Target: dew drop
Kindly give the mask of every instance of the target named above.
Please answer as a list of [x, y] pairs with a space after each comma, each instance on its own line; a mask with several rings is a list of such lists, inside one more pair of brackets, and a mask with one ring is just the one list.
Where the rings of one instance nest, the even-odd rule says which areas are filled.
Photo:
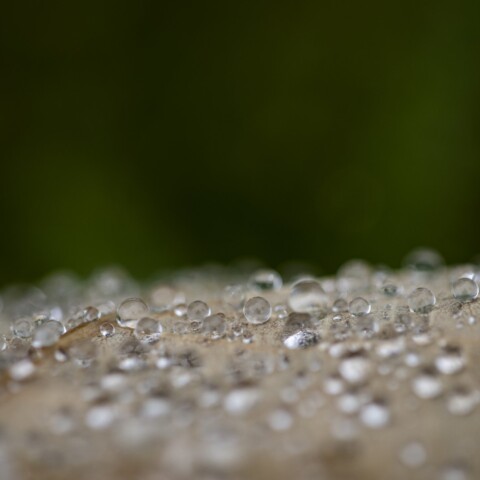
[[245, 290], [244, 286], [240, 285], [229, 285], [224, 288], [223, 294], [223, 302], [231, 307], [236, 310], [238, 310], [242, 308], [244, 304], [245, 298]]
[[384, 402], [380, 401], [374, 401], [363, 406], [360, 412], [360, 419], [363, 424], [369, 428], [374, 429], [379, 429], [383, 428], [389, 424], [390, 420], [390, 412], [387, 406]]
[[429, 372], [424, 372], [420, 374], [420, 375], [413, 379], [411, 386], [413, 391], [419, 398], [426, 399], [432, 399], [438, 397], [442, 393], [443, 389], [442, 383], [439, 378], [435, 375]]
[[149, 344], [154, 343], [158, 341], [162, 335], [163, 331], [163, 327], [160, 322], [155, 319], [148, 317], [144, 317], [138, 321], [134, 331], [134, 335], [140, 342]]
[[100, 333], [103, 337], [112, 337], [115, 333], [115, 328], [113, 324], [109, 322], [105, 322], [100, 325], [99, 329]]
[[463, 369], [465, 364], [464, 359], [459, 349], [455, 347], [446, 347], [440, 355], [436, 357], [435, 361], [435, 365], [438, 371], [446, 375], [451, 375], [455, 374], [459, 372]]
[[252, 324], [262, 324], [266, 322], [270, 319], [272, 311], [271, 305], [265, 298], [261, 297], [255, 297], [248, 299], [244, 306], [244, 315], [248, 322]]
[[211, 310], [209, 306], [204, 302], [200, 300], [197, 300], [192, 302], [188, 305], [187, 312], [188, 319], [191, 321], [201, 321], [207, 317], [211, 314]]
[[53, 321], [48, 321], [39, 327], [35, 329], [32, 346], [36, 348], [41, 348], [48, 347], [53, 345], [59, 340], [60, 336], [59, 330], [56, 326], [51, 324], [57, 324], [62, 326], [59, 322]]
[[447, 410], [452, 414], [461, 416], [469, 414], [475, 409], [479, 402], [479, 396], [476, 392], [467, 390], [465, 389], [459, 388], [451, 392], [447, 399]]
[[371, 363], [369, 359], [362, 355], [357, 353], [349, 355], [340, 362], [339, 369], [339, 373], [344, 379], [350, 383], [355, 384], [363, 383], [368, 377], [371, 371]]
[[119, 306], [117, 310], [117, 322], [121, 327], [134, 329], [138, 321], [139, 320], [147, 315], [149, 310], [147, 305], [142, 299], [138, 298], [128, 298], [122, 302]]
[[226, 322], [223, 316], [218, 314], [214, 314], [216, 315], [211, 315], [207, 317], [203, 320], [203, 325], [202, 330], [204, 335], [210, 338], [215, 340], [221, 338], [225, 334], [226, 328]]
[[401, 462], [406, 466], [410, 468], [419, 468], [426, 462], [427, 456], [425, 448], [422, 443], [417, 441], [413, 441], [408, 443], [400, 450], [399, 457]]
[[10, 366], [9, 371], [10, 376], [13, 380], [18, 381], [22, 381], [26, 380], [31, 377], [32, 377], [35, 372], [36, 368], [34, 364], [30, 359], [24, 359], [17, 362]]
[[298, 282], [293, 285], [289, 296], [289, 305], [295, 312], [304, 313], [310, 313], [314, 314], [325, 313], [327, 309], [328, 297], [319, 282], [312, 280], [304, 280]]
[[360, 316], [364, 316], [369, 314], [371, 310], [371, 306], [370, 304], [367, 300], [362, 297], [355, 297], [349, 304], [349, 310], [351, 314], [358, 317]]
[[248, 283], [250, 288], [253, 290], [262, 291], [274, 290], [278, 290], [282, 287], [283, 283], [282, 279], [279, 273], [273, 270], [259, 270], [252, 275]]
[[0, 337], [0, 352], [4, 351], [6, 350], [8, 346], [8, 342], [7, 337], [3, 334], [1, 334]]
[[465, 277], [455, 280], [452, 284], [452, 292], [454, 297], [461, 302], [469, 302], [473, 300], [478, 296], [479, 292], [479, 288], [477, 283], [472, 279]]
[[30, 338], [33, 334], [34, 328], [33, 322], [27, 317], [23, 317], [14, 321], [11, 327], [13, 333], [16, 337], [24, 339]]
[[436, 302], [436, 299], [433, 293], [428, 289], [423, 287], [419, 287], [414, 290], [409, 294], [408, 299], [408, 304], [411, 311], [416, 313], [423, 314], [428, 314], [433, 308]]

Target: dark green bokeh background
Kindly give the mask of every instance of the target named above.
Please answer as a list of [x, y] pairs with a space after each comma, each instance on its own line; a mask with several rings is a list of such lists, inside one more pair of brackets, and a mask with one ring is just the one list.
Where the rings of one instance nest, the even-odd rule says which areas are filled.
[[413, 246], [426, 245], [439, 249], [450, 263], [464, 261], [480, 250], [479, 206], [480, 128], [480, 1], [473, 1], [265, 2], [102, 2], [87, 0], [70, 2], [10, 2], [2, 7], [1, 24], [0, 122], [1, 188], [0, 283], [31, 280], [62, 266], [86, 274], [99, 264], [120, 263], [140, 277], [155, 270], [254, 255], [274, 266], [287, 259], [303, 259], [329, 272], [351, 256], [396, 265]]

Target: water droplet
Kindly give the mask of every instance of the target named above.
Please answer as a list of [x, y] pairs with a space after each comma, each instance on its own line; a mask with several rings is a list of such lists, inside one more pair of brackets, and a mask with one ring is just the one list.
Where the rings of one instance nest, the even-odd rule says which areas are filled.
[[173, 308], [174, 315], [181, 318], [187, 316], [188, 308], [186, 304], [182, 303], [177, 305]]
[[414, 290], [409, 294], [408, 299], [408, 304], [412, 312], [423, 314], [428, 314], [433, 308], [436, 302], [436, 299], [433, 293], [428, 289], [423, 287], [419, 287]]
[[268, 417], [268, 422], [271, 428], [276, 431], [283, 431], [288, 430], [292, 426], [293, 422], [293, 418], [291, 414], [287, 410], [281, 409], [277, 409], [271, 413]]
[[188, 305], [187, 314], [189, 321], [201, 321], [207, 317], [211, 314], [211, 310], [209, 306], [204, 302], [200, 300], [197, 300], [192, 302]]
[[447, 465], [443, 467], [440, 473], [440, 480], [470, 480], [471, 476], [468, 468], [461, 464], [450, 464], [452, 465]]
[[213, 339], [218, 339], [222, 337], [225, 333], [226, 329], [226, 322], [223, 316], [218, 314], [208, 316], [208, 317], [203, 320], [203, 326], [202, 330], [205, 335]]
[[318, 343], [318, 335], [314, 331], [308, 330], [301, 330], [287, 337], [283, 342], [286, 347], [290, 349], [301, 349], [309, 347]]
[[447, 407], [448, 411], [454, 415], [468, 415], [475, 409], [479, 402], [480, 398], [477, 392], [468, 390], [463, 388], [458, 388], [451, 392], [447, 399]]
[[449, 347], [447, 346], [439, 356], [435, 360], [435, 365], [437, 369], [440, 372], [447, 375], [452, 375], [457, 373], [461, 371], [464, 367], [465, 362], [460, 350], [455, 347]]
[[249, 281], [249, 287], [254, 290], [261, 291], [278, 290], [282, 287], [283, 283], [282, 279], [278, 272], [271, 270], [259, 270], [252, 275]]
[[100, 317], [100, 313], [98, 309], [94, 307], [90, 306], [83, 311], [83, 320], [86, 322], [91, 322], [96, 320]]
[[477, 283], [472, 279], [464, 277], [456, 280], [452, 283], [452, 292], [454, 297], [461, 302], [469, 302], [473, 300], [478, 296], [479, 292], [479, 288]]
[[89, 339], [84, 339], [76, 342], [71, 345], [69, 351], [70, 357], [74, 360], [76, 364], [82, 367], [89, 367], [95, 359], [97, 351], [95, 344]]
[[108, 405], [99, 405], [95, 406], [88, 410], [86, 415], [85, 420], [86, 425], [92, 429], [97, 430], [101, 430], [109, 427], [113, 422], [115, 418], [115, 411], [112, 406]]
[[243, 414], [252, 409], [257, 403], [260, 397], [258, 390], [253, 388], [242, 388], [233, 390], [227, 394], [224, 400], [223, 405], [226, 411], [231, 414], [238, 415]]
[[9, 371], [10, 376], [13, 380], [18, 381], [22, 381], [26, 380], [31, 377], [32, 377], [35, 372], [36, 368], [34, 364], [30, 359], [24, 359], [17, 362], [10, 366]]
[[338, 299], [337, 298], [333, 304], [332, 309], [333, 313], [340, 313], [347, 312], [348, 310], [348, 303], [345, 299], [341, 298]]
[[404, 261], [404, 265], [409, 268], [415, 271], [422, 272], [431, 272], [441, 267], [444, 263], [443, 259], [438, 252], [431, 249], [423, 248], [419, 248], [414, 250], [408, 254]]
[[397, 295], [399, 290], [399, 287], [395, 284], [391, 283], [387, 283], [383, 285], [382, 290], [383, 294], [389, 297], [393, 297]]
[[244, 306], [244, 315], [248, 322], [252, 324], [262, 324], [266, 322], [270, 319], [272, 311], [271, 305], [265, 298], [261, 297], [253, 297], [246, 302]]
[[223, 299], [224, 303], [232, 307], [233, 309], [238, 310], [242, 308], [245, 300], [245, 290], [244, 286], [240, 285], [229, 285], [224, 288], [223, 294]]
[[59, 322], [53, 321], [48, 321], [39, 327], [35, 329], [32, 346], [36, 348], [41, 348], [48, 347], [54, 345], [58, 341], [60, 337], [59, 328], [51, 324], [57, 324], [64, 328]]
[[101, 324], [99, 329], [100, 333], [103, 337], [112, 337], [115, 333], [115, 328], [113, 324], [109, 322], [105, 322]]
[[369, 314], [371, 310], [371, 306], [369, 302], [365, 299], [361, 297], [355, 297], [349, 304], [349, 310], [351, 314], [358, 317], [359, 316], [364, 316]]
[[[161, 312], [169, 310], [180, 304], [185, 303], [185, 298], [184, 294], [171, 287], [167, 285], [158, 285], [152, 289], [149, 299], [150, 302], [154, 311]], [[149, 312], [145, 312], [141, 314], [143, 316]]]
[[379, 429], [383, 428], [389, 424], [390, 420], [390, 412], [385, 402], [378, 400], [379, 401], [374, 401], [363, 406], [360, 412], [360, 419], [363, 424], [369, 428], [374, 429]]
[[289, 296], [289, 306], [296, 312], [318, 314], [326, 313], [328, 302], [328, 297], [319, 282], [312, 280], [304, 280], [298, 282], [293, 285]]
[[339, 373], [344, 379], [350, 383], [355, 384], [363, 383], [368, 377], [371, 371], [371, 364], [370, 360], [363, 355], [359, 353], [353, 353], [341, 360], [339, 367]]
[[400, 450], [399, 457], [401, 462], [406, 466], [410, 468], [419, 468], [426, 462], [427, 456], [425, 448], [422, 443], [417, 441], [413, 441], [408, 443]]
[[439, 378], [435, 375], [429, 371], [425, 371], [413, 379], [411, 386], [413, 391], [419, 398], [426, 399], [432, 399], [437, 397], [441, 394], [443, 390], [443, 386]]
[[34, 327], [33, 323], [30, 319], [26, 317], [22, 317], [14, 321], [11, 327], [12, 332], [16, 337], [24, 339], [29, 338], [33, 335]]
[[152, 318], [144, 317], [138, 321], [134, 331], [134, 335], [140, 342], [149, 344], [157, 342], [161, 337], [163, 332], [163, 328], [162, 324], [158, 321]]
[[134, 329], [138, 321], [139, 320], [147, 315], [148, 315], [149, 309], [146, 303], [142, 299], [138, 298], [128, 298], [121, 303], [117, 310], [117, 322], [121, 327]]

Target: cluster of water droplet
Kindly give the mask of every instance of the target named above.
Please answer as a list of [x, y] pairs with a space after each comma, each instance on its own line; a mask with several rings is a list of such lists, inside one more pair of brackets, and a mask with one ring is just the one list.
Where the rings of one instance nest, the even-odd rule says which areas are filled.
[[[249, 273], [217, 267], [185, 272], [141, 285], [117, 268], [99, 271], [85, 283], [68, 274], [55, 274], [37, 287], [12, 287], [1, 293], [0, 369], [4, 372], [7, 393], [21, 393], [23, 386], [52, 374], [52, 378], [72, 377], [79, 400], [43, 413], [49, 424], [38, 435], [62, 439], [59, 446], [83, 444], [81, 468], [87, 468], [98, 454], [95, 433], [102, 432], [102, 441], [109, 437], [114, 452], [134, 452], [143, 445], [160, 445], [163, 453], [159, 461], [172, 475], [189, 476], [198, 469], [227, 472], [249, 467], [251, 460], [260, 454], [273, 456], [275, 460], [308, 463], [326, 444], [336, 455], [349, 457], [358, 445], [368, 449], [370, 432], [402, 427], [398, 422], [404, 411], [420, 416], [426, 402], [440, 402], [447, 416], [454, 418], [472, 414], [480, 402], [480, 383], [472, 371], [468, 337], [477, 331], [480, 267], [475, 264], [446, 268], [438, 254], [429, 250], [417, 250], [407, 257], [404, 268], [395, 272], [385, 267], [373, 267], [362, 261], [350, 261], [340, 268], [336, 276], [318, 278], [302, 271], [284, 279], [274, 270], [257, 269]], [[429, 464], [429, 445], [418, 437], [394, 446], [398, 463], [392, 469], [422, 469]], [[470, 478], [473, 467], [454, 455], [439, 466], [441, 478]], [[34, 464], [45, 462], [43, 446], [57, 444], [49, 438], [30, 461]], [[313, 464], [304, 470], [322, 472], [322, 464]], [[72, 456], [66, 453], [63, 461], [68, 464]]]

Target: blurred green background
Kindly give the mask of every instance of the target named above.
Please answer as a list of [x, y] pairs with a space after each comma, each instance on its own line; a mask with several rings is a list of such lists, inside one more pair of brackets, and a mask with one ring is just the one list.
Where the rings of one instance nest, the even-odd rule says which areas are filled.
[[480, 128], [480, 1], [469, 1], [267, 2], [80, 1], [10, 2], [2, 6], [1, 25], [0, 122], [1, 187], [0, 284], [31, 280], [62, 266], [86, 275], [98, 265], [121, 263], [140, 278], [162, 268], [173, 268], [210, 261], [228, 262], [242, 256], [257, 256], [274, 267], [286, 259], [302, 259], [329, 273], [352, 256], [397, 266], [406, 252], [417, 244], [437, 248], [450, 263], [468, 260], [480, 250], [479, 206]]

